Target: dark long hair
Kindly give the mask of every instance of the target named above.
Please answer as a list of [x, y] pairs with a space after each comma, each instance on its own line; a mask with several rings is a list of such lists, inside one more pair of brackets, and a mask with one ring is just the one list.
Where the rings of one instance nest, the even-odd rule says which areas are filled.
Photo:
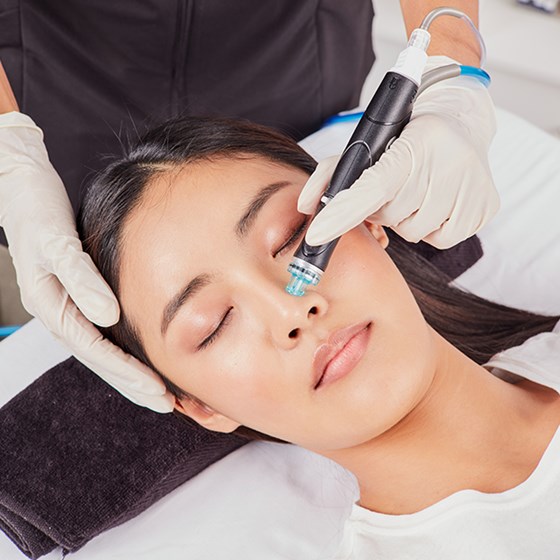
[[[120, 292], [119, 276], [123, 226], [127, 218], [141, 201], [143, 194], [155, 177], [186, 164], [221, 157], [251, 157], [255, 155], [311, 173], [315, 169], [316, 161], [292, 140], [268, 128], [239, 120], [186, 117], [169, 121], [150, 130], [119, 159], [113, 162], [95, 178], [85, 195], [78, 218], [78, 230], [85, 249], [117, 296]], [[478, 364], [484, 364], [495, 353], [520, 344], [535, 334], [552, 330], [558, 319], [508, 307], [488, 301], [450, 285], [450, 279], [397, 235], [389, 230], [390, 242], [387, 250], [411, 289], [427, 322], [443, 337]], [[160, 375], [169, 391], [179, 398], [190, 397], [152, 364], [144, 349], [139, 333], [122, 312], [119, 322], [111, 327], [101, 329], [104, 336], [150, 367]], [[278, 440], [242, 426], [235, 432], [251, 439]]]

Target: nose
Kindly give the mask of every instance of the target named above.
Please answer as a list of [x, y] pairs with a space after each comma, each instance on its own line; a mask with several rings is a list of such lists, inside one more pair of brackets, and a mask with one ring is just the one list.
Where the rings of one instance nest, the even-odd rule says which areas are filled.
[[292, 295], [286, 292], [285, 288], [289, 277], [285, 269], [276, 266], [272, 269], [267, 265], [263, 266], [253, 261], [245, 267], [237, 269], [236, 284], [242, 294], [243, 306], [253, 321], [254, 328], [268, 338], [273, 345], [279, 348], [289, 350], [297, 347], [306, 334], [312, 333], [313, 337], [318, 340], [323, 340], [328, 334], [326, 327], [322, 327], [321, 319], [328, 312], [329, 304], [322, 292], [315, 289], [310, 289], [301, 297]]
[[319, 291], [308, 290], [304, 296], [299, 297], [288, 294], [285, 290], [285, 282], [280, 286], [270, 286], [270, 291], [266, 307], [263, 306], [263, 311], [267, 316], [265, 320], [274, 343], [278, 346], [285, 349], [295, 348], [299, 343], [306, 333], [312, 332], [316, 338], [323, 338], [327, 334], [321, 330], [321, 318], [327, 313], [328, 307], [327, 301]]
[[[287, 317], [287, 326], [289, 329], [287, 334], [288, 340], [296, 343], [306, 329], [316, 325], [317, 321], [314, 318], [324, 315], [327, 307], [326, 301], [316, 292], [309, 292], [305, 295], [300, 297], [287, 294], [290, 304], [294, 303], [294, 312], [291, 317]], [[292, 302], [292, 298], [301, 301]]]

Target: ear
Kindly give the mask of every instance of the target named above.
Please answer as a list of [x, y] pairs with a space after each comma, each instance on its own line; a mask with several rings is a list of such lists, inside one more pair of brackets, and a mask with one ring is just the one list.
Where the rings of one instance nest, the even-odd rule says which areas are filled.
[[230, 433], [242, 425], [219, 413], [195, 397], [190, 395], [181, 399], [176, 398], [174, 409], [191, 418], [204, 428], [213, 431], [225, 433]]
[[370, 232], [376, 239], [382, 247], [384, 249], [386, 249], [389, 243], [389, 239], [387, 234], [383, 226], [377, 224], [371, 223], [366, 221], [365, 224]]

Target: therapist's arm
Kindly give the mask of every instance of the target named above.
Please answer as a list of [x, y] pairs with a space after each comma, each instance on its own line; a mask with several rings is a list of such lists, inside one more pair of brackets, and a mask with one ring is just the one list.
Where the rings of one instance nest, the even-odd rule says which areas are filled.
[[[475, 66], [480, 66], [480, 49], [476, 38], [467, 22], [461, 19], [449, 16], [440, 16], [431, 25], [429, 31], [432, 37], [428, 51], [428, 55], [446, 55], [463, 64]], [[479, 4], [478, 0], [399, 0], [408, 37], [411, 32], [420, 25], [425, 16], [433, 9], [444, 6], [459, 9], [469, 16], [476, 26], [478, 26], [478, 12]]]
[[13, 111], [19, 111], [19, 108], [6, 74], [2, 65], [0, 61], [0, 114], [7, 113]]

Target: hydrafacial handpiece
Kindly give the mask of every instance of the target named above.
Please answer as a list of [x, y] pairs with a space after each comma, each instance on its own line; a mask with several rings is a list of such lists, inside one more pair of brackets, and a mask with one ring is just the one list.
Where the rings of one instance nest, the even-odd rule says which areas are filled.
[[[406, 52], [408, 59], [400, 55], [398, 64], [386, 74], [359, 122], [339, 161], [328, 186], [321, 199], [315, 215], [317, 215], [335, 195], [351, 186], [366, 168], [372, 166], [399, 135], [410, 119], [414, 101], [419, 85], [426, 58], [425, 49], [429, 41], [429, 34], [421, 30], [415, 30]], [[312, 246], [303, 241], [295, 253], [288, 269], [292, 277], [286, 289], [291, 295], [302, 296], [309, 285], [317, 285], [338, 242], [339, 238], [322, 245]], [[414, 45], [419, 41], [426, 44], [420, 46]]]
[[[438, 15], [451, 15], [467, 19], [476, 31], [481, 47], [481, 52], [485, 52], [481, 36], [467, 16], [457, 10], [439, 8], [429, 13], [421, 27], [413, 31], [406, 49], [400, 54], [396, 64], [384, 77], [358, 124], [343, 153], [315, 212], [315, 216], [340, 192], [352, 186], [364, 170], [376, 163], [382, 155], [400, 134], [410, 119], [415, 98], [418, 92], [427, 58], [426, 52], [430, 39], [427, 27]], [[340, 238], [336, 238], [325, 244], [317, 246], [308, 245], [304, 239], [296, 251], [288, 268], [292, 278], [286, 287], [287, 292], [296, 296], [303, 296], [308, 286], [318, 284]], [[446, 72], [433, 71], [427, 75], [429, 83], [422, 90], [435, 82], [460, 74], [462, 68], [458, 65], [446, 66]]]

